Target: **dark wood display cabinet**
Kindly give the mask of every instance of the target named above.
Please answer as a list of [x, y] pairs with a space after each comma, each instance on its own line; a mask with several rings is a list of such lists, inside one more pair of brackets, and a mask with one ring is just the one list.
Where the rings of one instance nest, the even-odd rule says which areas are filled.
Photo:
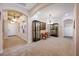
[[40, 30], [46, 30], [46, 23], [44, 22], [40, 22]]
[[40, 21], [34, 20], [32, 23], [32, 34], [33, 42], [37, 41], [41, 39], [40, 28]]
[[58, 37], [58, 23], [53, 23], [55, 24], [50, 24], [50, 36], [53, 36]]

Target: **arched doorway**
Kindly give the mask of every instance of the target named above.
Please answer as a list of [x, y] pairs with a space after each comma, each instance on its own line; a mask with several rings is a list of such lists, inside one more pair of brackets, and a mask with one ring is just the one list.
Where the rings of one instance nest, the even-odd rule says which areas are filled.
[[28, 30], [27, 32], [28, 28], [27, 30], [28, 26], [27, 28], [27, 19], [28, 21], [27, 15], [26, 17], [23, 13], [13, 10], [7, 10], [3, 11], [4, 13], [3, 27], [3, 47], [4, 49], [9, 48], [20, 45], [28, 43], [27, 42], [28, 37], [27, 39], [28, 32], [27, 34]]
[[67, 38], [73, 38], [73, 34], [74, 28], [73, 20], [71, 19], [67, 19], [65, 20], [64, 21], [64, 37]]

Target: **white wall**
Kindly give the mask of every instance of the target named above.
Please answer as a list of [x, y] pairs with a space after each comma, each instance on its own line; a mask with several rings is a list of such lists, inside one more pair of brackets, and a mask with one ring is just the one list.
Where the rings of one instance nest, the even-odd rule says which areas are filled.
[[[23, 16], [19, 16], [21, 17], [17, 20], [19, 20], [18, 27], [19, 32], [18, 30], [17, 33], [18, 36], [26, 41], [28, 40], [28, 25], [27, 21], [28, 23], [28, 18], [26, 16], [22, 15]], [[23, 28], [23, 29], [22, 29], [22, 25], [23, 26], [25, 26]], [[26, 33], [23, 33], [23, 30], [24, 29], [24, 32]], [[25, 21], [24, 23], [22, 22]]]
[[8, 23], [8, 25], [7, 29], [4, 30], [7, 30], [7, 36], [10, 36], [17, 35], [17, 24], [15, 23]]
[[73, 23], [65, 23], [67, 24], [63, 24], [65, 25], [64, 28], [64, 36], [68, 36], [73, 37], [73, 31], [74, 27], [73, 29]]
[[[2, 24], [3, 24], [2, 21], [3, 17], [2, 19], [2, 10], [0, 8], [0, 14], [1, 12], [0, 17], [0, 53], [4, 52], [3, 51], [3, 34], [2, 31], [3, 33]], [[0, 5], [0, 7], [1, 7], [1, 6]]]

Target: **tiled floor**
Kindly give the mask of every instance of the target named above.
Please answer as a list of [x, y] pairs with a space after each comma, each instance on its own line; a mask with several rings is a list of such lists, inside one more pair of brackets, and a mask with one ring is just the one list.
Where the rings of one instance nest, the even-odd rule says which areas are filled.
[[12, 36], [10, 37], [6, 38], [8, 39], [4, 39], [3, 43], [3, 47], [4, 49], [14, 47], [14, 46], [26, 44], [27, 42], [16, 36]]
[[75, 55], [74, 52], [74, 40], [73, 39], [65, 38], [59, 38], [51, 37], [46, 40], [42, 40], [35, 42], [34, 42], [30, 44], [21, 45], [10, 48], [4, 50], [3, 54], [0, 55], [4, 55], [15, 56], [13, 55], [18, 56], [16, 55], [21, 56], [29, 56], [27, 55], [32, 56], [61, 56], [65, 55], [68, 56]]
[[4, 50], [3, 54], [0, 55], [5, 55], [14, 56], [12, 55], [19, 56], [29, 56], [27, 55], [32, 56], [64, 56], [62, 55], [69, 56], [74, 55], [74, 43], [73, 39], [65, 38], [59, 38], [51, 37], [46, 40], [42, 40], [35, 42], [34, 42], [30, 44], [20, 45], [15, 47], [9, 48]]

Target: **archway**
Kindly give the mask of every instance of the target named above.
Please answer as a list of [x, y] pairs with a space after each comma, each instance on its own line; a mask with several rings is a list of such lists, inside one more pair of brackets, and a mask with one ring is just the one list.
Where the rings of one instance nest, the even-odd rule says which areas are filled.
[[73, 21], [72, 19], [67, 19], [65, 20], [64, 21], [64, 37], [67, 38], [73, 38], [73, 35], [74, 28], [73, 24], [74, 26]]
[[28, 38], [27, 34], [28, 35], [27, 31], [28, 33], [28, 26], [27, 28], [28, 22], [27, 24], [28, 18], [25, 14], [24, 14], [18, 11], [14, 10], [4, 10], [4, 12], [3, 10], [4, 14], [3, 27], [3, 48], [6, 49], [4, 48], [9, 48], [20, 45], [28, 43], [26, 42]]

